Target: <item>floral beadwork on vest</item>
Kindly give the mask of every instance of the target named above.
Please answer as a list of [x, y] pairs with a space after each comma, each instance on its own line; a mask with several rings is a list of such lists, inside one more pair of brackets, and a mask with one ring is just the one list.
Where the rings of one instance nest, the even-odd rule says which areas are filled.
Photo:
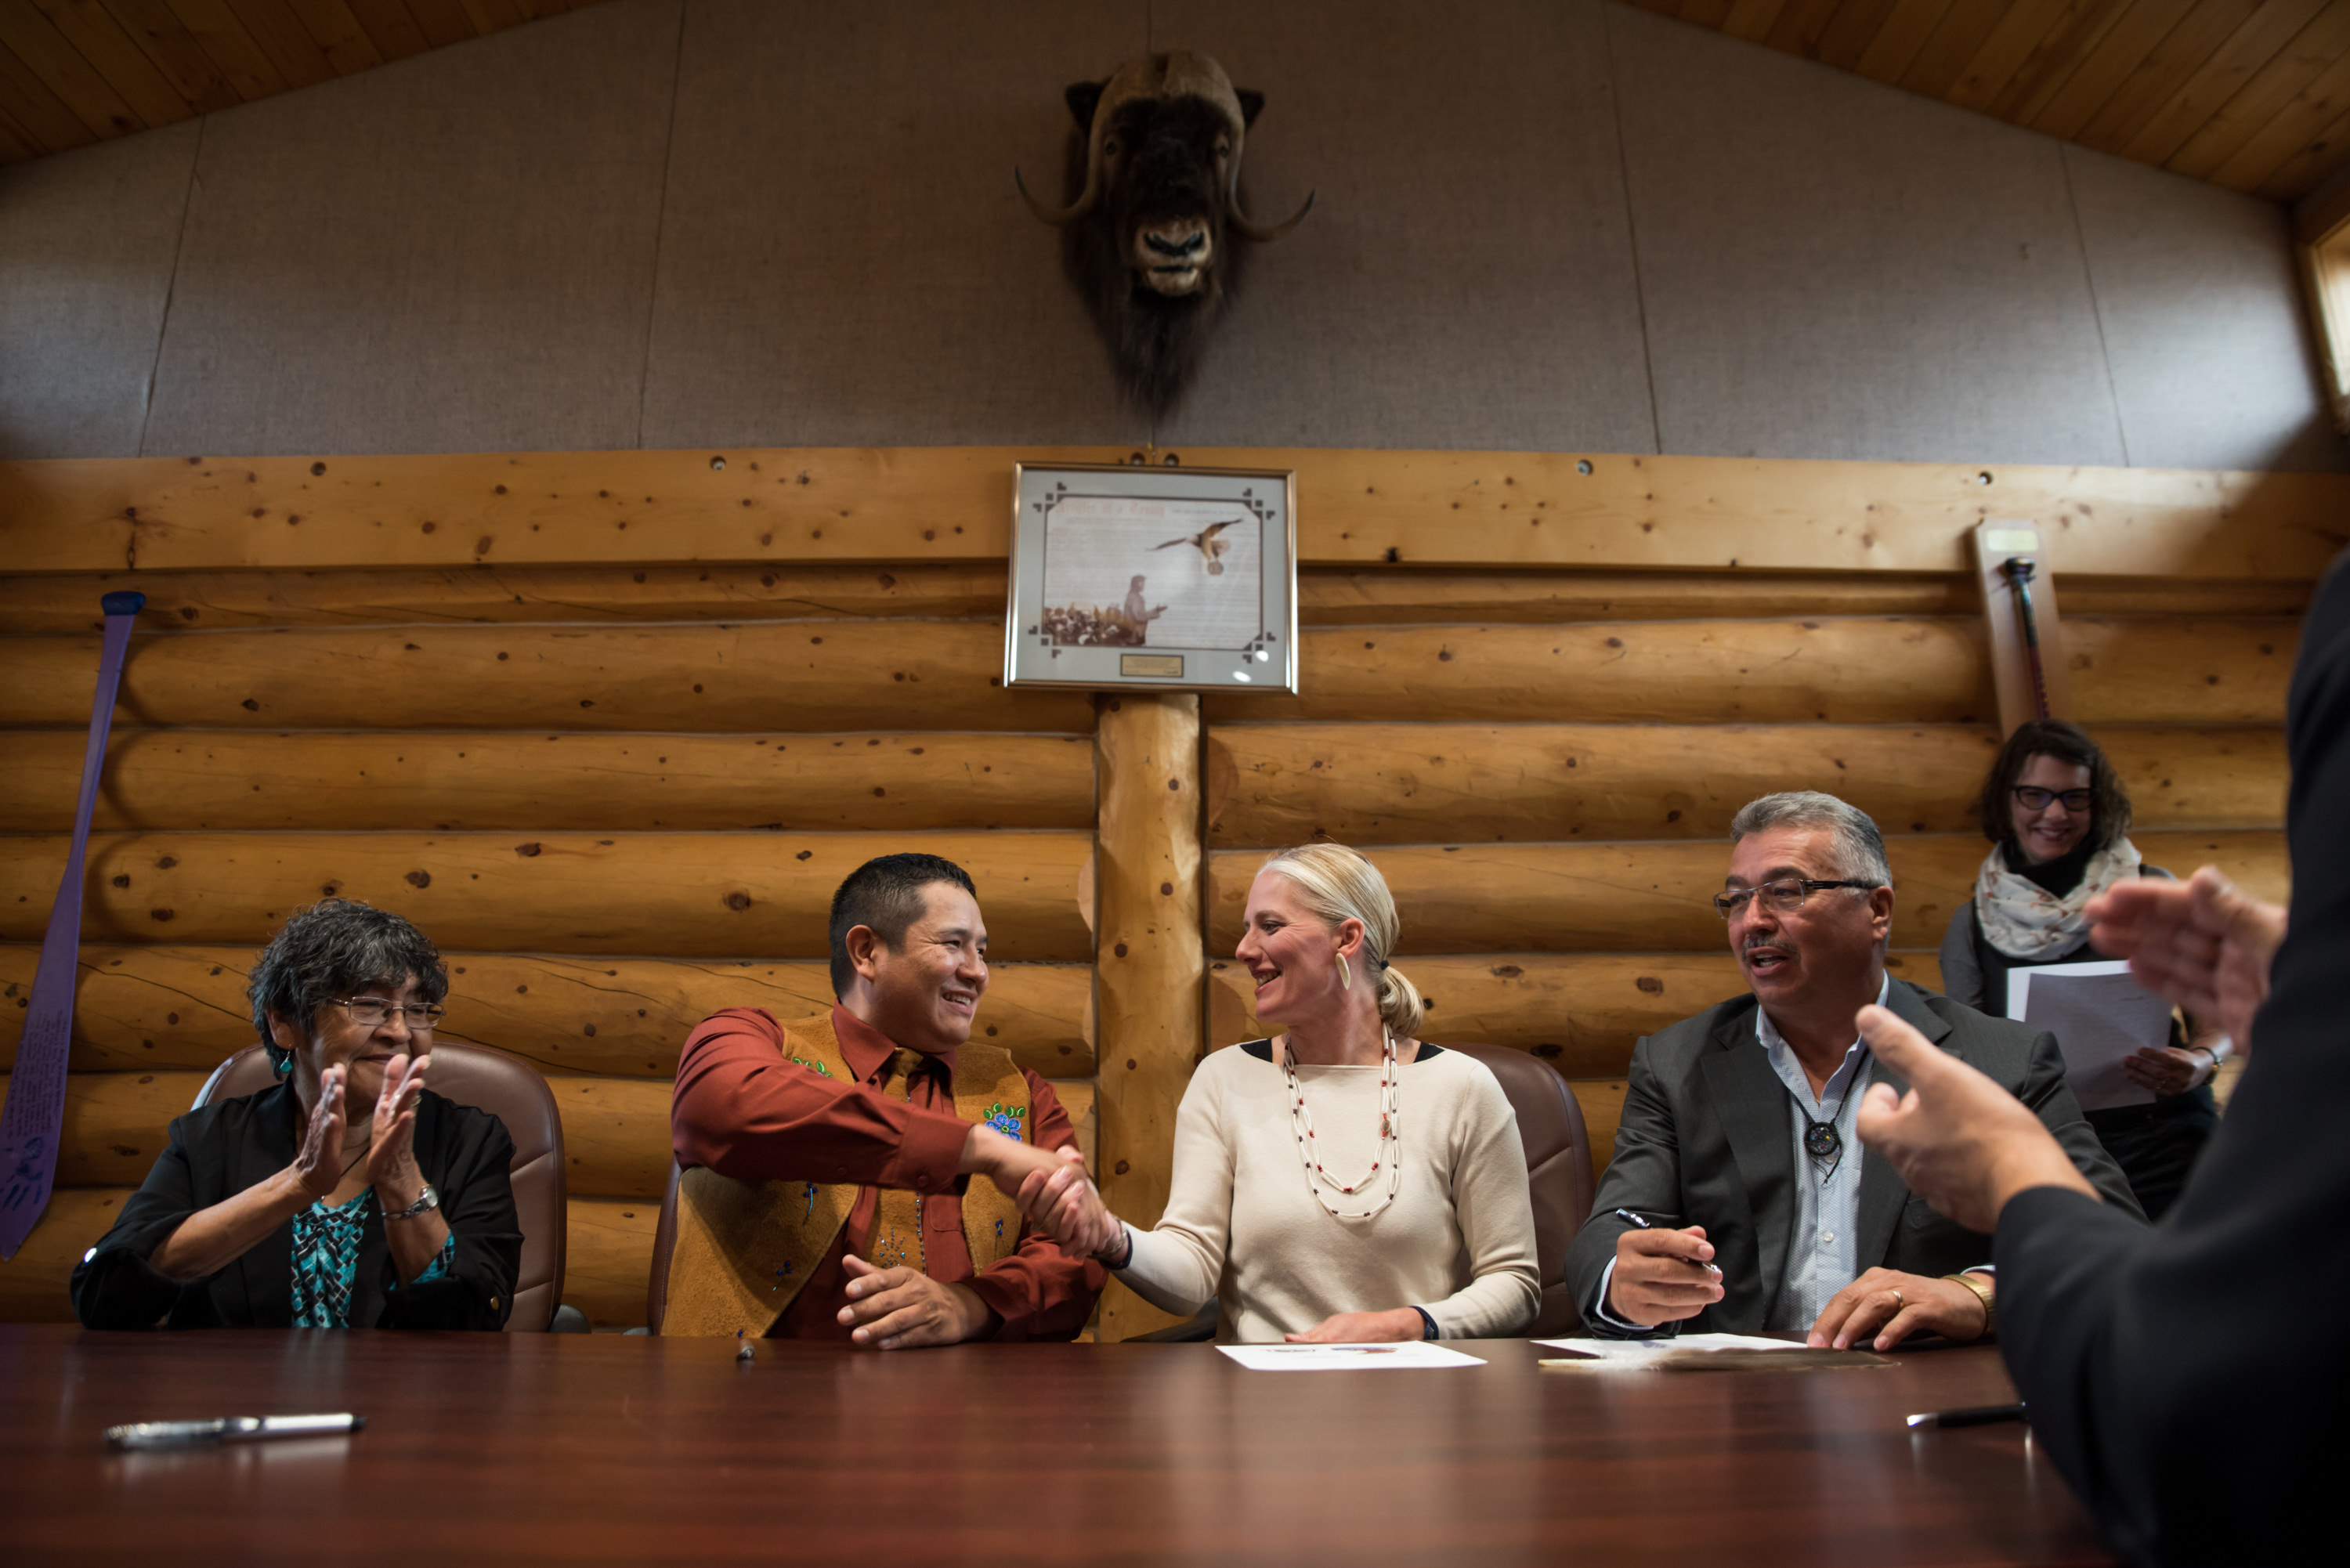
[[986, 1117], [986, 1125], [1014, 1141], [1023, 1141], [1023, 1121], [1027, 1114], [1027, 1108], [1024, 1106], [1007, 1107], [999, 1102], [990, 1106]]

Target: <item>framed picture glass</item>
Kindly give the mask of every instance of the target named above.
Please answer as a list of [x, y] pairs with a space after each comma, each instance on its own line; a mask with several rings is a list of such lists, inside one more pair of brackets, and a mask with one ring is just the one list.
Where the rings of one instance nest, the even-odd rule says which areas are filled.
[[1295, 472], [1107, 465], [1015, 465], [1014, 519], [1004, 667], [1004, 684], [1295, 692], [1297, 684]]

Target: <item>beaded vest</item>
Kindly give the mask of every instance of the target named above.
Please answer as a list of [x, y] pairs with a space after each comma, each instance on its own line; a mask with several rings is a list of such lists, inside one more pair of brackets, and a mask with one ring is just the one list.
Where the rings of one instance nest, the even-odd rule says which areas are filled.
[[[802, 1180], [743, 1181], [696, 1167], [680, 1175], [674, 1242], [660, 1332], [664, 1334], [764, 1336], [790, 1304], [845, 1227], [860, 1189], [855, 1183], [827, 1184]], [[1034, 1133], [1027, 1080], [1008, 1053], [969, 1041], [958, 1048], [951, 1085], [957, 1116], [1024, 1137]], [[974, 1272], [1011, 1254], [1017, 1243], [1022, 1219], [1013, 1202], [983, 1177], [972, 1179], [961, 1200], [962, 1228]], [[865, 1256], [878, 1266], [924, 1267], [918, 1194], [883, 1188]], [[860, 1081], [844, 1059], [827, 1012], [784, 1025], [783, 1056], [789, 1069], [810, 1072], [846, 1087]], [[894, 1077], [885, 1092], [900, 1100], [907, 1095], [903, 1078]]]

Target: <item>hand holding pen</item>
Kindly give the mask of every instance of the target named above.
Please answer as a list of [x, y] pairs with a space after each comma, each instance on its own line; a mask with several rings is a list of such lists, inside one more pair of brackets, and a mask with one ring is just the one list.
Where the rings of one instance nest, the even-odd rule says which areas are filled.
[[1721, 1272], [1711, 1261], [1716, 1252], [1701, 1226], [1675, 1230], [1658, 1228], [1641, 1215], [1624, 1208], [1613, 1211], [1631, 1227], [1619, 1235], [1615, 1263], [1608, 1283], [1607, 1311], [1620, 1321], [1647, 1327], [1694, 1317], [1722, 1297]]

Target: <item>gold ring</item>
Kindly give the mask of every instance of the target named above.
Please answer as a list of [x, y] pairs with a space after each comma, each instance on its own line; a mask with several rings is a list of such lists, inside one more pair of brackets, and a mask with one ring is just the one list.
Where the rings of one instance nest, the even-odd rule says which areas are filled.
[[1898, 1310], [1905, 1304], [1903, 1294], [1899, 1289], [1893, 1288], [1891, 1293]]

